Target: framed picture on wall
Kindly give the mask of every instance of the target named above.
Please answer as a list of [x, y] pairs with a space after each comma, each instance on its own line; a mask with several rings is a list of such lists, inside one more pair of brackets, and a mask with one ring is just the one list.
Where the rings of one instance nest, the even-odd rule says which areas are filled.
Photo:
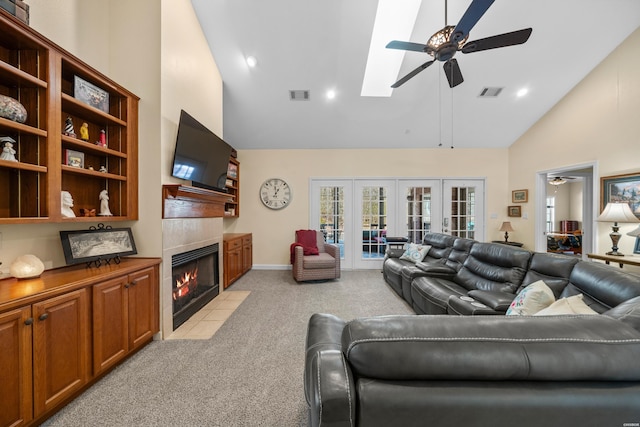
[[524, 189], [522, 190], [516, 190], [512, 191], [512, 203], [524, 203], [528, 202], [528, 190]]
[[601, 195], [600, 212], [602, 212], [607, 203], [614, 202], [618, 202], [627, 203], [636, 217], [640, 219], [640, 172], [635, 173], [605, 177], [601, 177]]
[[124, 228], [116, 229], [108, 228], [103, 228], [84, 230], [64, 231], [60, 231], [60, 236], [66, 263], [69, 265], [80, 263], [88, 263], [118, 257], [137, 254], [137, 251], [131, 228]]
[[511, 217], [521, 217], [521, 206], [508, 206], [508, 216]]

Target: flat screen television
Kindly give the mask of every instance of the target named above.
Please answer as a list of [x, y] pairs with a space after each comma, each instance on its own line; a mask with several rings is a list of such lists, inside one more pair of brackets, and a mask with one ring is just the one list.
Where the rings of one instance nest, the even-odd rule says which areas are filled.
[[226, 185], [227, 173], [232, 147], [186, 112], [181, 110], [172, 169], [172, 176], [191, 181], [193, 186], [217, 191], [226, 192]]

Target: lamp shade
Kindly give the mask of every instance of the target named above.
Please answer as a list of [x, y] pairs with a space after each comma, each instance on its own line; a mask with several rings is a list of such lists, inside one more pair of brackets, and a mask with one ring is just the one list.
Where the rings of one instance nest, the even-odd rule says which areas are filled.
[[626, 203], [617, 203], [613, 202], [607, 204], [605, 208], [597, 220], [601, 222], [616, 222], [629, 223], [640, 222], [636, 216], [632, 212], [629, 205]]
[[499, 230], [500, 231], [510, 232], [515, 231], [512, 227], [510, 221], [507, 221], [503, 222]]
[[625, 233], [629, 236], [636, 237], [640, 236], [640, 226], [637, 227], [637, 228], [627, 233]]

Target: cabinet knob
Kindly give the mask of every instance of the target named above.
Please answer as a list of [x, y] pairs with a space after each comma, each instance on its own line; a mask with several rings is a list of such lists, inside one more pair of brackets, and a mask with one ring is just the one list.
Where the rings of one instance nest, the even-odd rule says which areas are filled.
[[130, 283], [127, 283], [123, 286], [128, 289], [131, 285]]
[[33, 319], [34, 318], [31, 317], [27, 318], [24, 322], [25, 325], [32, 325], [33, 323]]
[[49, 313], [44, 313], [39, 316], [39, 320], [43, 321], [47, 319], [49, 315]]

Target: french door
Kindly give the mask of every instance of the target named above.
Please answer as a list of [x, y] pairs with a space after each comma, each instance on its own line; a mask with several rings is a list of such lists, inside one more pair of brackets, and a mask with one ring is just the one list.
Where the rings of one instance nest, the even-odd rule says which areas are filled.
[[380, 269], [387, 246], [387, 237], [408, 237], [411, 242], [420, 243], [425, 232], [443, 232], [448, 234], [480, 240], [484, 239], [484, 180], [398, 179], [313, 179], [310, 184], [310, 227], [322, 230], [327, 241], [339, 245], [344, 269]]

